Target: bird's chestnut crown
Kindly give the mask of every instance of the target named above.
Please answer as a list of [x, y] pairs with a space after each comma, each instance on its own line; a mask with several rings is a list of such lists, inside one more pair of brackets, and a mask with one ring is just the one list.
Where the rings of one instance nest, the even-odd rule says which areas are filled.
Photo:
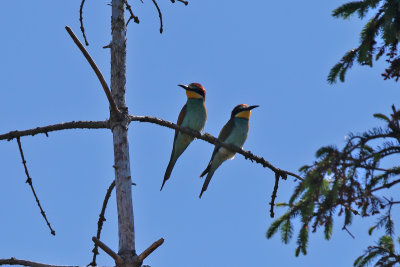
[[186, 90], [186, 94], [188, 98], [203, 99], [205, 100], [206, 92], [206, 91], [203, 86], [199, 83], [191, 83], [188, 85], [178, 85]]

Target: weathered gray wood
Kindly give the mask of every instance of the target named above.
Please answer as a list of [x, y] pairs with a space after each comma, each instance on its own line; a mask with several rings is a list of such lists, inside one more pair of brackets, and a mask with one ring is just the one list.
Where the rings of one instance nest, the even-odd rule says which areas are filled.
[[124, 0], [112, 0], [112, 15], [111, 20], [112, 40], [110, 44], [111, 52], [111, 94], [121, 114], [111, 113], [110, 119], [113, 136], [114, 152], [114, 161], [118, 218], [119, 249], [118, 253], [123, 259], [125, 263], [119, 266], [141, 266], [137, 258], [135, 250], [134, 220], [133, 213], [131, 186], [131, 178], [128, 135], [128, 125], [129, 127], [128, 111], [125, 101], [126, 69], [126, 29], [124, 13]]
[[105, 244], [98, 239], [99, 238], [93, 237], [92, 236], [92, 241], [98, 246], [105, 252], [112, 257], [115, 261], [117, 265], [120, 265], [124, 263], [123, 259], [110, 248]]

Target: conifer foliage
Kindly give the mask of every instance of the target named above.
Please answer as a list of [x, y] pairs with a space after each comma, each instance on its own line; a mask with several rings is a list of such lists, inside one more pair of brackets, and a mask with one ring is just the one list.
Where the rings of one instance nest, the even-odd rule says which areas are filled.
[[[316, 153], [316, 161], [310, 165], [303, 166], [300, 170], [305, 178], [299, 182], [288, 202], [275, 204], [287, 209], [285, 213], [271, 224], [266, 234], [267, 238], [271, 238], [276, 232], [281, 231], [282, 242], [288, 243], [294, 234], [293, 219], [300, 218], [301, 226], [297, 236], [296, 256], [307, 253], [309, 232], [316, 232], [319, 228], [323, 229], [325, 237], [328, 241], [332, 234], [334, 216], [341, 217], [342, 229], [347, 231], [352, 236], [347, 227], [352, 223], [354, 217], [364, 218], [370, 215], [376, 217], [376, 223], [370, 227], [368, 232], [371, 236], [377, 228], [384, 230], [384, 234], [375, 245], [368, 246], [363, 255], [359, 256], [353, 263], [355, 267], [363, 267], [373, 263], [377, 266], [400, 266], [400, 253], [396, 252], [394, 243], [395, 235], [394, 229], [395, 223], [392, 214], [392, 208], [400, 202], [387, 197], [394, 190], [386, 190], [400, 184], [400, 113], [393, 104], [391, 115], [374, 114], [375, 118], [383, 121], [384, 125], [359, 134], [350, 134], [344, 147], [340, 149], [334, 146], [321, 147]], [[334, 17], [346, 19], [355, 14], [361, 19], [367, 16], [371, 16], [361, 32], [360, 45], [347, 52], [342, 58], [331, 70], [328, 76], [328, 83], [335, 83], [338, 79], [344, 83], [346, 71], [356, 62], [372, 67], [373, 61], [385, 56], [388, 67], [382, 75], [385, 80], [393, 78], [396, 82], [400, 77], [400, 55], [397, 47], [400, 34], [400, 0], [364, 0], [348, 2], [337, 8], [332, 12]], [[400, 244], [400, 237], [396, 240]]]
[[[380, 238], [379, 242], [374, 246], [369, 246], [363, 255], [357, 258], [354, 263], [354, 267], [362, 267], [367, 266], [373, 261], [379, 258], [374, 266], [385, 267], [389, 267], [396, 266], [400, 261], [400, 255], [395, 253], [395, 248], [393, 240], [391, 236], [386, 235]], [[400, 243], [400, 241], [398, 238], [397, 242]]]
[[374, 13], [372, 17], [368, 21], [360, 33], [360, 42], [359, 46], [348, 51], [336, 65], [331, 70], [328, 76], [328, 82], [335, 83], [338, 79], [344, 83], [346, 71], [352, 66], [355, 61], [362, 65], [367, 65], [372, 67], [374, 59], [379, 60], [384, 55], [389, 65], [382, 75], [386, 79], [394, 78], [397, 81], [400, 77], [400, 56], [397, 47], [400, 34], [400, 1], [394, 0], [365, 0], [361, 1], [354, 1], [344, 4], [333, 11], [332, 15], [333, 17], [346, 19], [355, 14], [362, 20], [368, 14]]
[[[353, 217], [358, 216], [364, 217], [369, 216], [377, 216], [377, 222], [368, 230], [371, 235], [375, 229], [384, 228], [386, 235], [381, 238], [377, 246], [369, 247], [363, 256], [359, 257], [354, 264], [360, 267], [364, 266], [377, 257], [381, 256], [380, 262], [393, 263], [400, 263], [400, 257], [394, 251], [392, 239], [394, 234], [394, 223], [391, 213], [393, 205], [400, 203], [387, 198], [378, 196], [376, 192], [393, 187], [400, 182], [400, 165], [385, 167], [390, 162], [400, 162], [400, 128], [399, 124], [400, 114], [393, 105], [390, 118], [383, 114], [375, 114], [374, 117], [383, 121], [385, 126], [375, 128], [360, 134], [350, 134], [345, 145], [342, 149], [331, 146], [322, 147], [316, 153], [316, 161], [311, 165], [303, 166], [300, 170], [304, 175], [304, 180], [299, 182], [287, 203], [280, 203], [276, 205], [286, 207], [287, 211], [279, 218], [273, 222], [267, 231], [267, 238], [271, 237], [280, 229], [283, 243], [288, 243], [293, 235], [293, 219], [300, 218], [301, 224], [297, 239], [296, 257], [301, 253], [306, 254], [308, 241], [309, 231], [316, 232], [319, 228], [323, 228], [325, 237], [328, 241], [332, 234], [333, 223], [335, 215], [343, 217], [342, 225], [344, 230], [352, 223]], [[393, 266], [391, 265], [375, 265], [379, 266]]]

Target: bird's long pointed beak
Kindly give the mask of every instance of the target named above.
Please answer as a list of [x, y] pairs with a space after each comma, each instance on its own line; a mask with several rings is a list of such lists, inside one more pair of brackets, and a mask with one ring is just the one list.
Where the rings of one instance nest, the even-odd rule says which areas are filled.
[[187, 90], [190, 88], [186, 85], [179, 84], [177, 85], [185, 89], [186, 90]]
[[253, 106], [249, 106], [247, 109], [247, 110], [251, 110], [255, 108], [259, 107], [259, 105], [251, 105]]

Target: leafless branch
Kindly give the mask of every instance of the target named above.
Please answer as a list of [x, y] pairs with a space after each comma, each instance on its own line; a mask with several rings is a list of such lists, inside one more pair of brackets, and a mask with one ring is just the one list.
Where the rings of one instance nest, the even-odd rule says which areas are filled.
[[32, 183], [32, 179], [29, 174], [25, 159], [20, 139], [20, 137], [17, 137], [17, 141], [19, 149], [20, 154], [22, 161], [24, 167], [25, 173], [27, 177], [26, 183], [28, 183], [31, 189], [37, 204], [41, 212], [41, 214], [45, 220], [47, 225], [50, 230], [52, 235], [55, 235], [55, 231], [52, 228], [41, 205], [34, 188]]
[[139, 24], [139, 22], [140, 22], [138, 17], [134, 15], [134, 14], [130, 5], [128, 2], [128, 0], [125, 0], [126, 10], [128, 10], [130, 14], [130, 16], [126, 24], [126, 26], [128, 25], [131, 19], [133, 19], [135, 23]]
[[171, 0], [172, 3], [176, 3], [174, 2], [176, 1], [186, 4], [184, 5], [188, 5], [188, 1], [180, 0]]
[[275, 201], [277, 194], [277, 192], [279, 184], [279, 180], [280, 176], [279, 173], [275, 173], [275, 183], [272, 195], [271, 196], [270, 208], [270, 217], [273, 218], [274, 216], [274, 209]]
[[400, 201], [394, 201], [391, 199], [389, 200], [388, 198], [384, 197], [383, 197], [388, 203], [390, 206], [397, 204], [400, 204]]
[[87, 47], [89, 44], [86, 37], [85, 32], [85, 30], [83, 24], [83, 8], [85, 1], [86, 0], [82, 0], [80, 6], [80, 19], [79, 17], [80, 24], [80, 28], [84, 38], [85, 44]]
[[75, 121], [63, 123], [41, 127], [37, 127], [37, 128], [19, 131], [12, 131], [4, 134], [0, 134], [0, 140], [5, 140], [9, 141], [15, 138], [26, 136], [33, 136], [40, 133], [45, 134], [49, 133], [49, 132], [62, 130], [69, 129], [108, 129], [110, 128], [108, 119], [105, 121]]
[[92, 58], [79, 40], [68, 25], [65, 28], [75, 43], [81, 51], [96, 74], [101, 84], [106, 95], [112, 111], [116, 113], [120, 113], [113, 99], [109, 88], [101, 72]]
[[97, 245], [110, 256], [114, 259], [117, 265], [119, 265], [124, 263], [123, 259], [116, 253], [106, 245], [98, 239], [96, 237], [92, 237], [92, 241]]
[[[288, 175], [300, 180], [303, 180], [303, 178], [294, 173], [277, 168], [263, 158], [253, 154], [252, 152], [244, 150], [234, 145], [223, 143], [213, 136], [207, 133], [201, 134], [200, 132], [194, 131], [188, 128], [179, 126], [171, 122], [154, 117], [148, 116], [135, 116], [129, 115], [129, 120], [132, 121], [147, 122], [156, 124], [183, 132], [214, 145], [219, 145], [242, 155], [247, 159], [254, 161], [262, 166], [271, 170], [275, 173], [279, 173], [284, 180]], [[12, 131], [8, 133], [0, 135], [0, 140], [7, 140], [9, 141], [15, 138], [24, 136], [33, 135], [31, 136], [41, 133], [47, 133], [53, 131], [68, 129], [110, 129], [109, 120], [105, 121], [75, 121], [46, 126], [22, 131]], [[395, 185], [392, 183], [382, 186], [386, 188]], [[397, 184], [400, 181], [396, 181]]]
[[69, 266], [51, 265], [46, 264], [30, 261], [17, 259], [13, 257], [12, 258], [6, 259], [0, 259], [0, 265], [19, 265], [23, 266], [40, 267], [80, 267], [78, 266]]
[[371, 192], [374, 192], [385, 188], [389, 188], [398, 183], [400, 183], [400, 179], [398, 180], [396, 180], [392, 182], [385, 184], [379, 187], [377, 187], [371, 190]]
[[139, 261], [142, 262], [147, 257], [155, 250], [164, 243], [164, 239], [162, 238], [159, 239], [159, 240], [155, 242], [149, 247], [138, 256]]
[[160, 21], [160, 33], [164, 32], [163, 31], [163, 25], [162, 14], [160, 9], [156, 1], [157, 0], [152, 0], [158, 12]]
[[[104, 221], [106, 221], [105, 216], [104, 216], [107, 205], [113, 189], [114, 189], [115, 185], [115, 179], [110, 185], [105, 196], [102, 207], [101, 211], [97, 225], [98, 225], [96, 237], [98, 239], [100, 239], [100, 237]], [[97, 243], [94, 243], [94, 248], [92, 251], [93, 253], [93, 257], [92, 262], [87, 265], [89, 266], [96, 266], [96, 257], [99, 253], [98, 251], [98, 247]]]
[[342, 230], [345, 230], [354, 240], [355, 238], [355, 237], [348, 229], [345, 225], [342, 227]]
[[300, 180], [303, 180], [303, 178], [296, 174], [291, 172], [280, 169], [274, 166], [263, 158], [255, 155], [251, 151], [246, 151], [238, 147], [231, 144], [224, 143], [208, 133], [201, 134], [200, 132], [184, 127], [179, 126], [171, 122], [160, 119], [155, 117], [147, 116], [133, 116], [129, 115], [130, 122], [131, 121], [147, 122], [156, 124], [173, 129], [178, 130], [194, 137], [205, 141], [212, 144], [226, 148], [232, 151], [240, 154], [244, 156], [245, 158], [255, 162], [262, 165], [263, 167], [268, 168], [274, 172], [279, 174], [284, 180], [288, 175]]

